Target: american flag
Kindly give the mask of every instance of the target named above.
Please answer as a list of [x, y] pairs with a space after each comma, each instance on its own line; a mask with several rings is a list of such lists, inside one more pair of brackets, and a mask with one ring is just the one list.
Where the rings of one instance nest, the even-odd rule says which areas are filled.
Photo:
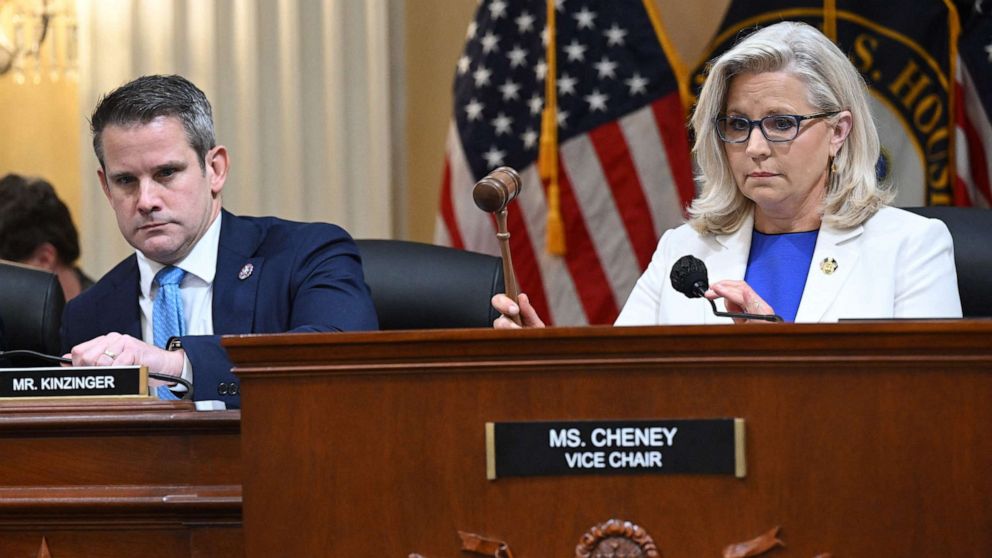
[[545, 55], [548, 38], [544, 0], [483, 0], [468, 30], [464, 52], [456, 64], [453, 116], [448, 135], [436, 243], [498, 255], [494, 219], [474, 206], [471, 194], [474, 183], [496, 167], [507, 165], [519, 170], [524, 184], [517, 199], [509, 207], [510, 246], [520, 287], [546, 322], [562, 325], [611, 324], [647, 264], [663, 231], [683, 222], [684, 208], [694, 195], [685, 114], [675, 76], [663, 46], [660, 20], [642, 0], [556, 0], [557, 109], [560, 204], [567, 248], [564, 256], [550, 255], [545, 248], [548, 199], [536, 167], [548, 66]]
[[992, 186], [989, 181], [992, 176], [992, 1], [978, 0], [960, 5], [962, 25], [958, 46], [956, 123], [957, 127], [957, 185], [955, 193], [956, 201], [959, 205], [971, 205], [988, 208], [992, 206]]

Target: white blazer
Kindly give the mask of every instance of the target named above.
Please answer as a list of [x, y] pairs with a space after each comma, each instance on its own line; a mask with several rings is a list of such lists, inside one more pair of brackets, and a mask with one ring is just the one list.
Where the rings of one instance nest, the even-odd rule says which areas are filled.
[[[795, 322], [832, 322], [842, 319], [961, 317], [962, 313], [958, 291], [952, 239], [946, 225], [937, 219], [928, 219], [900, 209], [885, 207], [860, 226], [840, 231], [823, 223], [820, 229]], [[735, 233], [724, 235], [699, 234], [687, 224], [668, 231], [663, 235], [647, 269], [637, 282], [614, 325], [701, 324], [731, 323], [732, 319], [713, 316], [709, 302], [702, 298], [691, 299], [672, 288], [669, 276], [672, 263], [688, 253], [705, 262], [710, 283], [728, 279], [744, 280], [754, 222], [751, 215]], [[827, 274], [822, 263], [826, 260], [836, 261], [836, 269]], [[717, 307], [724, 311], [723, 301], [718, 299]]]

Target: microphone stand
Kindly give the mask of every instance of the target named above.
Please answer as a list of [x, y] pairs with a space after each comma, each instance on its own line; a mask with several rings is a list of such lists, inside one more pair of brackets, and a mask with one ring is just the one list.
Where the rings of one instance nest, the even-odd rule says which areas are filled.
[[[507, 227], [507, 209], [505, 208], [496, 213], [497, 228], [497, 232], [496, 236], [498, 240], [502, 257], [502, 261], [506, 295], [517, 304], [519, 292], [511, 257], [509, 244], [510, 234]], [[518, 325], [522, 325], [521, 319], [519, 315], [509, 318]]]

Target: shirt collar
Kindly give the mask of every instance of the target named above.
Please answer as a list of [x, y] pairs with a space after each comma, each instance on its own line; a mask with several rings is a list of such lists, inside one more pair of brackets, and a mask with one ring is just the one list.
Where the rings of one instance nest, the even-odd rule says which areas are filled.
[[[208, 285], [212, 284], [215, 276], [220, 233], [222, 220], [219, 213], [214, 221], [186, 257], [174, 265], [199, 279]], [[140, 251], [136, 251], [137, 262], [139, 270], [140, 292], [143, 297], [149, 297], [155, 275], [166, 266], [148, 258]]]

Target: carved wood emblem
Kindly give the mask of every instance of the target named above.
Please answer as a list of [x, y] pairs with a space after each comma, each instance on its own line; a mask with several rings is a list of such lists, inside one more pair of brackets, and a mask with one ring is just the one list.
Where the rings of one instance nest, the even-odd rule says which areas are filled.
[[[593, 527], [581, 537], [575, 553], [576, 558], [661, 558], [661, 554], [651, 536], [641, 527], [631, 522], [618, 519], [612, 519]], [[785, 543], [779, 538], [780, 526], [776, 526], [752, 539], [728, 545], [723, 550], [723, 558], [754, 558], [765, 554], [777, 548], [785, 547]], [[498, 558], [514, 558], [508, 543], [469, 532], [457, 531], [461, 540], [463, 552]], [[821, 553], [813, 558], [832, 558], [831, 553]], [[410, 553], [407, 558], [425, 558], [422, 554]], [[38, 558], [50, 558], [47, 554], [43, 557], [40, 553]]]
[[477, 534], [460, 531], [457, 531], [462, 543], [462, 551], [499, 558], [514, 558], [508, 544], [500, 540], [484, 537]]
[[770, 530], [750, 540], [729, 545], [723, 549], [723, 558], [749, 558], [758, 556], [767, 552], [776, 547], [785, 547], [784, 542], [777, 537], [781, 527], [777, 526]]
[[[764, 533], [750, 540], [726, 546], [723, 551], [723, 558], [750, 558], [762, 555], [776, 548], [785, 547], [786, 545], [779, 537], [780, 526], [777, 526]], [[831, 553], [821, 553], [813, 558], [832, 558]]]
[[651, 536], [641, 527], [631, 522], [618, 519], [611, 519], [606, 522], [593, 527], [581, 537], [576, 549], [576, 558], [662, 558]]

